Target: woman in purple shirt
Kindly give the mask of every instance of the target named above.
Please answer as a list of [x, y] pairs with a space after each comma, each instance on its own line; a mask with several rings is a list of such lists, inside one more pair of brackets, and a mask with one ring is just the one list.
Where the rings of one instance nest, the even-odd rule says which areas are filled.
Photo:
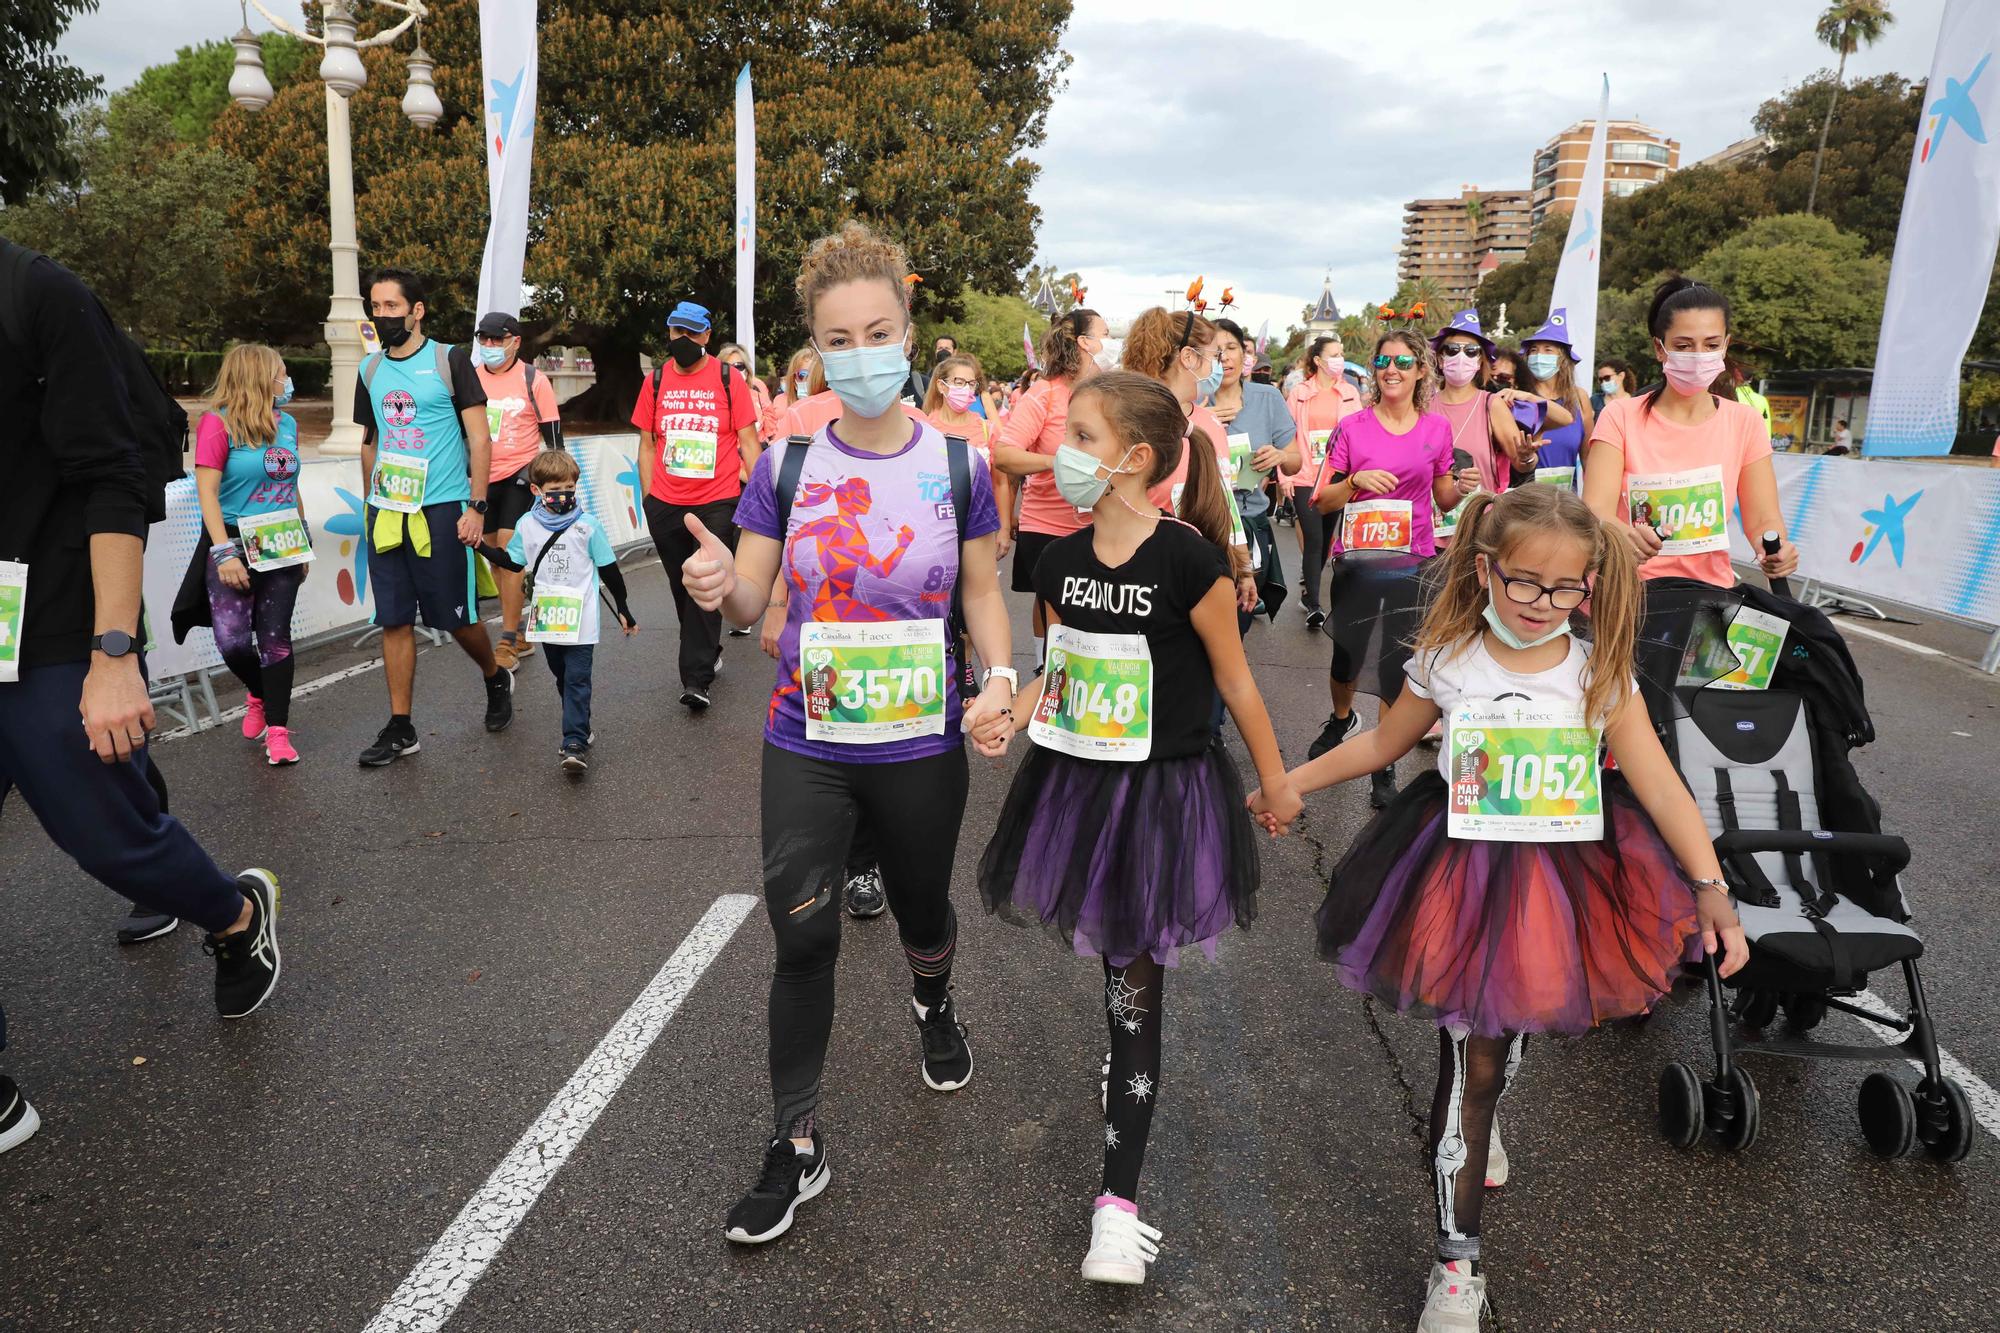
[[[1328, 633], [1335, 640], [1329, 677], [1333, 711], [1308, 753], [1315, 758], [1340, 744], [1357, 725], [1352, 706], [1365, 663], [1384, 660], [1402, 638], [1399, 615], [1416, 610], [1415, 586], [1420, 564], [1435, 554], [1434, 514], [1452, 509], [1479, 485], [1476, 470], [1454, 473], [1450, 422], [1431, 407], [1438, 380], [1429, 345], [1414, 331], [1390, 331], [1376, 341], [1370, 406], [1344, 418], [1336, 429], [1314, 493], [1314, 506], [1324, 516], [1339, 513]], [[1370, 796], [1377, 809], [1393, 794], [1393, 769], [1376, 773]], [[1400, 687], [1400, 666], [1390, 690]]]
[[[923, 1081], [935, 1092], [953, 1092], [970, 1081], [973, 1059], [949, 988], [957, 928], [948, 892], [969, 783], [964, 734], [987, 756], [1005, 754], [1017, 681], [997, 570], [998, 515], [987, 471], [968, 450], [971, 499], [962, 525], [954, 510], [949, 451], [941, 433], [897, 406], [908, 372], [907, 258], [901, 248], [854, 222], [811, 246], [796, 285], [828, 385], [840, 397], [841, 416], [814, 435], [792, 482], [786, 446], [762, 454], [733, 517], [741, 536], [735, 553], [689, 516], [699, 548], [684, 564], [685, 585], [698, 604], [743, 627], [758, 623], [776, 583], [787, 611], [767, 719], [762, 771], [762, 838], [766, 908], [777, 942], [768, 1018], [775, 1121], [758, 1180], [725, 1219], [725, 1237], [741, 1244], [764, 1243], [788, 1231], [797, 1205], [821, 1193], [828, 1180], [825, 1139], [816, 1115], [832, 1020], [845, 862], [858, 826], [871, 832], [883, 884], [913, 978], [912, 1017], [921, 1037]], [[955, 637], [946, 628], [956, 586], [970, 643], [990, 669], [978, 698], [960, 705]]]

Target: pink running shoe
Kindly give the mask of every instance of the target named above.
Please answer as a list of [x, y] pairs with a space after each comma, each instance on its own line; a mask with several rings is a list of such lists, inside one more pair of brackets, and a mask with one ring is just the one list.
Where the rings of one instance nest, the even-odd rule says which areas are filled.
[[299, 763], [300, 756], [289, 740], [289, 733], [287, 727], [277, 726], [270, 726], [264, 735], [268, 763], [273, 766], [289, 765]]
[[247, 698], [246, 711], [243, 719], [242, 732], [245, 739], [254, 741], [263, 737], [267, 729], [266, 717], [263, 701], [254, 695]]

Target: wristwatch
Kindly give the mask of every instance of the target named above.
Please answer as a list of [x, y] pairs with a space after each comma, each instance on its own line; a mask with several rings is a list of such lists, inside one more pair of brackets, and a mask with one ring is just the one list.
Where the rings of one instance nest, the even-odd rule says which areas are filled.
[[92, 637], [91, 648], [109, 658], [123, 657], [133, 652], [137, 646], [133, 636], [121, 630], [111, 630], [101, 635]]
[[468, 506], [470, 510], [483, 516], [487, 514], [489, 507], [488, 501], [483, 499], [469, 501]]
[[991, 682], [993, 678], [999, 677], [1007, 681], [1011, 688], [1018, 691], [1019, 687], [1019, 678], [1018, 673], [1013, 667], [992, 667], [987, 670], [982, 680], [982, 687]]

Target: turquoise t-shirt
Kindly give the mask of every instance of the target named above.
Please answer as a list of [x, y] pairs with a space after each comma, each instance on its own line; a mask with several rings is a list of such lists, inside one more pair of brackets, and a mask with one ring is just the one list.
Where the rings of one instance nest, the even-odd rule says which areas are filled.
[[[410, 356], [400, 359], [381, 354], [370, 381], [357, 377], [357, 397], [364, 397], [373, 413], [377, 453], [427, 460], [423, 504], [466, 503], [471, 499], [468, 450], [459, 408], [484, 405], [483, 389], [470, 401], [454, 402], [452, 377], [440, 378], [438, 349], [427, 340]], [[447, 366], [456, 349], [445, 346]], [[363, 362], [364, 371], [376, 357], [372, 355]]]
[[218, 499], [225, 523], [233, 527], [246, 516], [296, 508], [300, 461], [297, 449], [298, 426], [289, 412], [277, 412], [277, 438], [268, 446], [231, 446], [221, 412], [206, 413], [197, 427], [196, 464], [219, 470]]

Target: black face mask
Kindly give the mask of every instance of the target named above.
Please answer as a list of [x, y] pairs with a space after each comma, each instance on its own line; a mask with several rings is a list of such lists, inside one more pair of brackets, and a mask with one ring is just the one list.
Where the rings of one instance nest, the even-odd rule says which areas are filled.
[[407, 316], [374, 316], [372, 320], [379, 340], [385, 349], [394, 349], [406, 341], [410, 335]]
[[670, 339], [667, 349], [670, 356], [682, 370], [690, 370], [700, 362], [705, 353], [705, 348], [684, 335], [677, 335]]
[[575, 491], [546, 491], [541, 497], [542, 505], [552, 514], [559, 515], [566, 514], [574, 510], [577, 504], [577, 497]]

